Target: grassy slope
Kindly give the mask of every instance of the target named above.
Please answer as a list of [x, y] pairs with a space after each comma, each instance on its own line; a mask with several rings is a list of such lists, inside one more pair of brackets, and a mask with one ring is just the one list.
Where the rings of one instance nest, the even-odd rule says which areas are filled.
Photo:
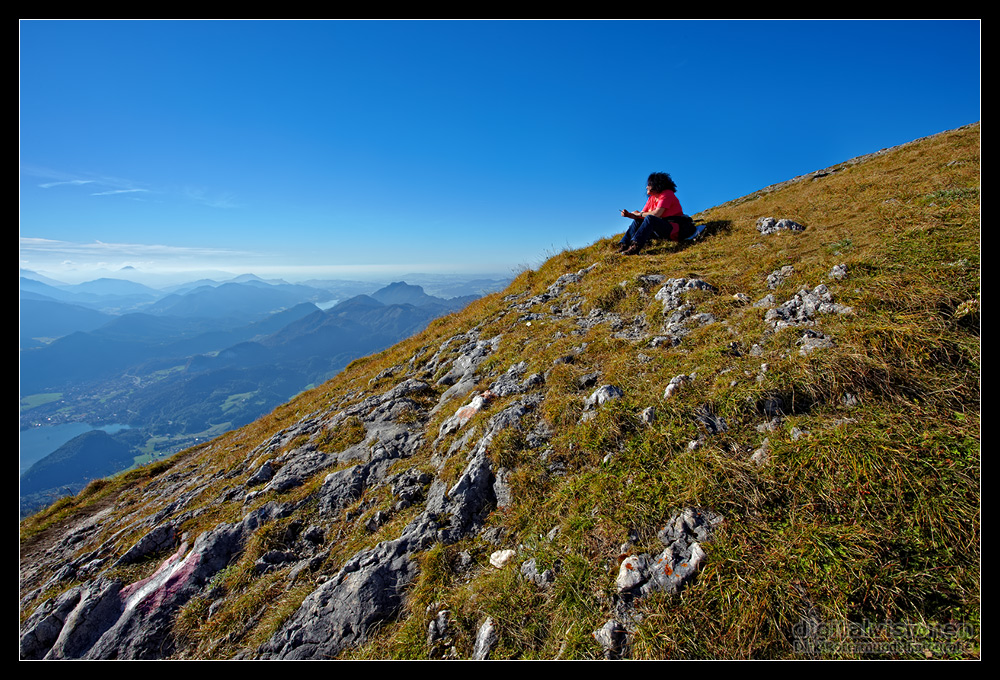
[[[480, 324], [483, 338], [505, 334], [499, 349], [481, 368], [483, 388], [515, 362], [527, 359], [529, 373], [549, 370], [555, 358], [587, 341], [577, 362], [552, 368], [539, 414], [556, 430], [546, 459], [562, 461], [566, 475], [552, 475], [536, 450], [526, 449], [523, 432], [505, 431], [490, 450], [496, 462], [512, 470], [513, 506], [489, 519], [504, 537], [503, 547], [521, 546], [517, 562], [536, 556], [541, 567], [560, 566], [559, 579], [546, 591], [529, 584], [512, 569], [460, 572], [452, 567], [466, 549], [481, 566], [496, 547], [478, 538], [430, 550], [400, 621], [382, 627], [354, 657], [426, 657], [427, 606], [435, 603], [452, 611], [451, 641], [458, 656], [470, 654], [477, 626], [490, 614], [500, 629], [496, 657], [593, 658], [601, 654], [590, 633], [611, 617], [620, 547], [633, 535], [628, 552], [656, 551], [655, 532], [676, 509], [691, 505], [715, 509], [726, 518], [696, 582], [679, 596], [653, 596], [639, 602], [640, 619], [630, 637], [632, 658], [794, 658], [793, 631], [802, 620], [972, 626], [976, 635], [931, 655], [978, 656], [979, 592], [979, 308], [980, 290], [979, 125], [975, 125], [891, 150], [834, 172], [740, 199], [696, 216], [719, 225], [719, 233], [695, 245], [658, 244], [640, 257], [609, 256], [609, 241], [554, 256], [537, 271], [524, 272], [504, 293], [489, 296], [385, 352], [356, 361], [333, 380], [197, 452], [181, 453], [167, 473], [101, 483], [22, 524], [22, 558], [51, 525], [117, 494], [122, 513], [142, 502], [154, 510], [167, 500], [149, 501], [144, 486], [212, 470], [230, 471], [256, 444], [313, 412], [351, 403], [394, 384], [393, 377], [369, 385], [380, 370], [430, 356], [444, 339]], [[661, 326], [660, 304], [636, 280], [642, 274], [701, 278], [720, 289], [718, 294], [698, 293], [689, 299], [719, 320], [696, 330], [671, 350], [615, 339], [606, 324], [577, 337], [571, 320], [518, 321], [504, 295], [541, 292], [559, 276], [598, 262], [598, 267], [566, 292], [591, 308], [645, 318], [653, 330]], [[264, 533], [218, 580], [230, 595], [217, 615], [207, 617], [207, 603], [192, 601], [176, 627], [187, 656], [224, 658], [260, 644], [308, 593], [308, 585], [287, 589], [280, 573], [251, 579], [248, 569], [282, 527]], [[854, 307], [855, 314], [821, 316], [818, 327], [837, 344], [802, 357], [796, 344], [802, 329], [768, 330], [762, 310], [732, 299], [739, 292], [756, 301], [772, 291], [780, 302], [827, 282], [836, 302]], [[331, 574], [358, 548], [395, 535], [416, 510], [401, 513], [373, 536], [358, 528], [365, 518], [391, 502], [386, 489], [373, 489], [358, 506], [361, 522], [336, 522], [340, 534], [324, 569]], [[595, 370], [626, 393], [589, 423], [578, 424], [584, 396], [575, 379]], [[216, 502], [233, 481], [214, 473], [201, 492], [206, 511], [184, 526], [193, 533], [240, 516], [240, 504]], [[692, 451], [687, 443], [700, 435], [693, 411], [707, 402], [730, 428]], [[780, 394], [791, 412], [775, 431], [760, 433], [762, 398]], [[803, 233], [762, 237], [753, 227], [761, 216], [786, 217], [808, 226]], [[677, 374], [695, 374], [695, 380], [676, 397], [664, 401], [664, 386]], [[773, 292], [765, 283], [767, 275], [788, 264], [795, 272]], [[768, 438], [771, 462], [759, 467], [749, 455]], [[431, 445], [403, 465], [430, 467]], [[825, 656], [856, 656], [847, 643], [826, 647]], [[841, 282], [826, 278], [831, 267], [844, 263], [850, 274]], [[642, 425], [637, 414], [650, 405], [658, 411], [652, 426]], [[323, 478], [283, 496], [306, 498]], [[543, 539], [554, 526], [560, 529], [555, 541]], [[810, 433], [795, 440], [792, 426]], [[427, 425], [434, 433], [445, 413]], [[877, 642], [885, 630], [868, 628]], [[859, 405], [843, 404], [848, 393]]]

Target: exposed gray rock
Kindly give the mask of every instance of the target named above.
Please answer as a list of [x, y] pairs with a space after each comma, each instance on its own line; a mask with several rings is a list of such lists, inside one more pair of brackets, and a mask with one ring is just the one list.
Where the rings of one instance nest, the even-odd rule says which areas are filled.
[[854, 312], [851, 307], [834, 303], [831, 294], [823, 283], [811, 290], [803, 288], [792, 298], [779, 306], [769, 309], [764, 318], [776, 329], [789, 326], [802, 325], [812, 325], [817, 314], [850, 314]]
[[785, 415], [786, 409], [783, 397], [779, 394], [767, 394], [758, 403], [758, 408], [766, 415], [771, 417], [776, 416]]
[[326, 476], [318, 493], [319, 507], [321, 512], [325, 514], [332, 514], [338, 512], [351, 503], [360, 498], [365, 488], [369, 470], [368, 466], [359, 464], [345, 469], [336, 471]]
[[394, 375], [402, 369], [402, 366], [396, 365], [398, 366], [392, 366], [382, 371], [374, 377], [367, 382], [370, 386], [375, 384], [386, 378]]
[[626, 630], [617, 620], [611, 619], [606, 622], [600, 629], [593, 631], [592, 635], [604, 651], [605, 658], [609, 660], [621, 659], [626, 641]]
[[405, 589], [417, 575], [418, 567], [413, 557], [414, 553], [427, 548], [434, 542], [436, 523], [422, 515], [407, 527], [398, 539], [383, 542], [352, 557], [332, 579], [322, 584], [307, 597], [296, 611], [260, 649], [261, 658], [270, 659], [321, 659], [334, 657], [349, 646], [355, 646], [365, 641], [370, 630], [377, 624], [394, 615], [402, 605]]
[[455, 432], [462, 428], [475, 414], [482, 410], [495, 398], [492, 392], [488, 391], [477, 395], [467, 404], [458, 409], [454, 414], [443, 422], [439, 429], [439, 439]]
[[441, 396], [437, 405], [431, 410], [430, 415], [434, 415], [449, 401], [455, 398], [463, 397], [476, 388], [478, 382], [472, 375], [464, 376], [457, 382], [447, 389]]
[[490, 391], [499, 397], [504, 397], [518, 392], [521, 378], [527, 370], [527, 362], [522, 361], [509, 367], [504, 375], [494, 382], [490, 387]]
[[301, 485], [305, 480], [321, 470], [337, 463], [337, 456], [319, 451], [306, 448], [297, 448], [287, 454], [288, 461], [278, 471], [267, 485], [264, 490], [281, 492]]
[[794, 267], [787, 265], [767, 275], [766, 283], [769, 288], [773, 290], [780, 286], [790, 275], [794, 273]]
[[706, 555], [700, 544], [710, 540], [715, 529], [722, 521], [722, 517], [711, 511], [693, 508], [687, 508], [673, 516], [658, 534], [658, 538], [666, 547], [657, 558], [646, 554], [628, 556], [620, 565], [616, 585], [620, 594], [628, 598], [637, 597], [657, 591], [676, 593], [692, 579]]
[[577, 322], [577, 326], [584, 330], [588, 330], [602, 324], [607, 325], [614, 331], [618, 331], [623, 328], [624, 324], [619, 314], [607, 312], [597, 308], [593, 308], [585, 317], [578, 318]]
[[497, 505], [498, 508], [506, 508], [511, 506], [512, 502], [512, 493], [509, 484], [510, 471], [505, 468], [501, 468], [496, 471], [493, 487]]
[[597, 267], [598, 262], [588, 267], [580, 270], [575, 273], [570, 273], [564, 274], [557, 278], [555, 282], [549, 286], [547, 290], [543, 293], [535, 296], [524, 302], [512, 305], [512, 308], [521, 311], [526, 311], [533, 306], [548, 302], [562, 295], [568, 285], [578, 282], [588, 273]]
[[712, 537], [716, 528], [723, 522], [723, 518], [713, 511], [699, 508], [686, 508], [671, 517], [671, 518], [657, 534], [658, 539], [664, 544], [669, 546], [679, 542], [686, 543], [693, 541], [708, 542]]
[[672, 378], [665, 389], [663, 397], [665, 399], [671, 398], [679, 392], [684, 383], [692, 381], [692, 376], [681, 374]]
[[86, 588], [77, 586], [41, 604], [24, 624], [19, 644], [19, 658], [26, 660], [42, 659], [54, 645], [63, 630], [67, 618], [77, 607]]
[[173, 523], [167, 523], [154, 528], [144, 536], [118, 559], [114, 566], [118, 566], [138, 562], [149, 556], [174, 547], [176, 540], [176, 528]]
[[761, 433], [780, 431], [783, 420], [780, 416], [775, 416], [774, 418], [760, 425], [756, 426], [756, 430]]
[[269, 460], [264, 462], [256, 472], [247, 480], [246, 485], [248, 488], [269, 482], [273, 478], [275, 471], [271, 461]]
[[396, 509], [400, 510], [415, 504], [423, 498], [425, 487], [433, 481], [433, 476], [425, 472], [412, 468], [386, 480], [391, 486], [392, 495], [397, 499]]
[[472, 655], [472, 659], [477, 660], [483, 660], [488, 659], [490, 654], [498, 641], [498, 638], [493, 618], [488, 616], [478, 630]]
[[593, 392], [584, 402], [584, 410], [589, 411], [593, 410], [612, 400], [620, 398], [624, 396], [624, 392], [616, 386], [608, 384], [602, 386]]
[[672, 336], [667, 336], [660, 335], [653, 337], [650, 341], [650, 347], [672, 347], [677, 345], [680, 343], [680, 339]]
[[526, 436], [526, 443], [528, 447], [533, 449], [538, 448], [550, 440], [554, 433], [552, 428], [545, 420], [539, 420], [534, 429]]
[[795, 343], [800, 346], [799, 354], [805, 356], [818, 349], [826, 349], [834, 347], [834, 343], [831, 338], [820, 332], [807, 330], [805, 334]]
[[535, 373], [521, 380], [527, 369], [527, 362], [522, 361], [510, 367], [507, 372], [492, 384], [488, 391], [500, 398], [525, 392], [534, 387], [545, 383], [542, 374]]
[[371, 516], [365, 524], [365, 529], [370, 533], [374, 533], [392, 517], [388, 512], [382, 510], [378, 510]]
[[22, 649], [33, 658], [64, 659], [113, 659], [118, 658], [141, 659], [159, 658], [170, 653], [172, 641], [169, 635], [177, 610], [204, 587], [210, 578], [229, 563], [231, 557], [242, 549], [250, 535], [266, 522], [285, 516], [291, 511], [290, 507], [269, 503], [246, 515], [241, 522], [221, 525], [199, 536], [189, 551], [186, 542], [148, 578], [126, 586], [119, 581], [97, 579], [74, 590], [72, 594], [60, 596], [53, 605], [39, 607], [22, 628]]
[[323, 543], [325, 539], [325, 532], [321, 526], [312, 525], [302, 533], [302, 538], [311, 543], [318, 545]]
[[297, 561], [297, 556], [293, 553], [287, 551], [269, 550], [255, 562], [253, 569], [256, 574], [263, 574], [280, 568], [286, 564]]
[[648, 275], [641, 275], [637, 277], [637, 281], [644, 287], [652, 287], [660, 284], [668, 278], [666, 276], [657, 274], [652, 274]]
[[757, 220], [756, 229], [763, 235], [770, 235], [785, 230], [789, 230], [794, 232], [803, 231], [806, 227], [788, 219], [782, 219], [776, 220], [772, 217], [762, 217]]
[[443, 484], [437, 481], [432, 484], [427, 503], [427, 512], [435, 516], [448, 517], [448, 528], [443, 528], [440, 533], [441, 540], [450, 542], [470, 533], [478, 532], [490, 511], [497, 506], [494, 488], [494, 474], [487, 453], [495, 435], [505, 428], [518, 426], [522, 418], [540, 402], [541, 395], [527, 395], [491, 418], [487, 424], [485, 433], [470, 453], [466, 467], [453, 486], [446, 491]]
[[614, 331], [612, 337], [626, 340], [634, 342], [647, 338], [647, 329], [648, 325], [644, 316], [640, 314], [635, 316], [628, 322], [620, 320], [612, 326]]
[[428, 626], [427, 643], [430, 648], [444, 639], [447, 635], [449, 631], [450, 619], [450, 611], [446, 609], [438, 612], [436, 616], [431, 620]]
[[760, 447], [755, 450], [751, 456], [751, 461], [759, 465], [764, 465], [770, 461], [770, 444], [769, 439], [765, 438]]
[[724, 419], [716, 415], [712, 408], [708, 404], [704, 404], [696, 410], [695, 415], [696, 419], [705, 427], [709, 434], [714, 435], [727, 431], [728, 427]]
[[480, 363], [491, 353], [496, 349], [500, 341], [500, 335], [488, 340], [480, 340], [462, 347], [461, 353], [452, 363], [452, 368], [436, 382], [440, 385], [452, 385], [472, 375]]
[[757, 308], [769, 308], [774, 306], [777, 304], [777, 300], [773, 294], [767, 294], [766, 296], [752, 305]]
[[538, 571], [535, 557], [523, 562], [520, 568], [520, 572], [525, 579], [530, 581], [540, 587], [546, 587], [555, 581], [555, 574], [551, 569], [547, 569], [542, 572]]
[[684, 305], [685, 294], [694, 290], [705, 290], [713, 292], [718, 292], [715, 287], [700, 279], [673, 278], [667, 280], [653, 298], [663, 303], [663, 313], [666, 315]]

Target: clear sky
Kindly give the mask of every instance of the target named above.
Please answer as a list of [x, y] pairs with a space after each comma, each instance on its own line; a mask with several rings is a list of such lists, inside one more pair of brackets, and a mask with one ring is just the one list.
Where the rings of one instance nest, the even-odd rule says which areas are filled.
[[350, 278], [369, 272], [444, 271], [510, 274], [568, 246], [579, 247], [626, 228], [618, 211], [642, 206], [646, 176], [653, 171], [671, 172], [687, 214], [843, 160], [980, 120], [981, 26], [978, 20], [939, 21], [20, 21], [20, 265], [66, 281], [86, 280], [130, 264], [142, 271], [215, 270], [288, 278]]

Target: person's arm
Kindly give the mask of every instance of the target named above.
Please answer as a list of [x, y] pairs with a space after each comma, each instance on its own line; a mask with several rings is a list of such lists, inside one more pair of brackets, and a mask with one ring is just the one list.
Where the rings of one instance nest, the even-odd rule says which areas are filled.
[[653, 216], [658, 218], [662, 218], [667, 208], [667, 202], [662, 195], [655, 199], [655, 207], [651, 210], [642, 214], [645, 216]]

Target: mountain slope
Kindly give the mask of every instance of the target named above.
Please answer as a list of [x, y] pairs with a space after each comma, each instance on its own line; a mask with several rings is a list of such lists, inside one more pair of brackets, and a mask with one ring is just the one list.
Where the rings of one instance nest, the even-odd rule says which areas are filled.
[[20, 479], [20, 491], [23, 496], [61, 486], [72, 486], [78, 490], [91, 480], [131, 466], [135, 454], [129, 446], [115, 439], [104, 431], [95, 430], [77, 436], [31, 466]]
[[[556, 255], [538, 269], [386, 351], [353, 362], [333, 379], [249, 425], [156, 465], [96, 484], [21, 524], [21, 658], [602, 658], [790, 658], [806, 656], [979, 657], [979, 128], [978, 124], [844, 163], [696, 215], [711, 235], [695, 244], [658, 243], [639, 257], [610, 255], [610, 241]], [[765, 234], [768, 216], [805, 226]]]

